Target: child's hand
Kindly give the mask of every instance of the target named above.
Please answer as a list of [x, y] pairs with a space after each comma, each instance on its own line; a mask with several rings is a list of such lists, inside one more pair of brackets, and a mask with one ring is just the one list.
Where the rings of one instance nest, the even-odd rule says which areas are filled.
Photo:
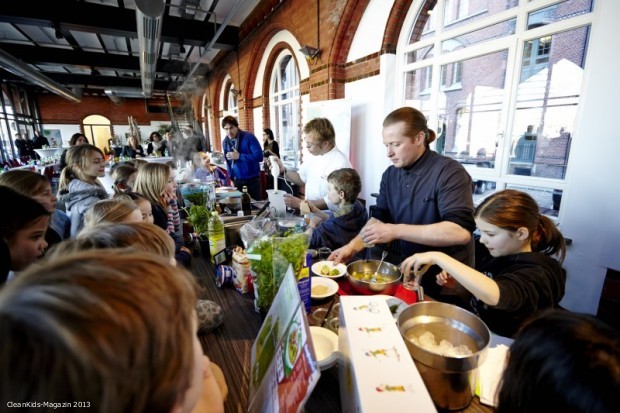
[[436, 277], [436, 281], [438, 285], [448, 288], [452, 289], [456, 287], [457, 283], [456, 280], [445, 271], [441, 271]]

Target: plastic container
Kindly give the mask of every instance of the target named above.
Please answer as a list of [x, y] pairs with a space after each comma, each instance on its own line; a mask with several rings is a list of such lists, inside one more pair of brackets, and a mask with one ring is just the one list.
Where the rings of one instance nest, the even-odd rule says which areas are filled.
[[209, 248], [211, 257], [215, 257], [215, 255], [226, 247], [225, 233], [224, 224], [218, 213], [214, 210], [209, 218], [208, 225]]

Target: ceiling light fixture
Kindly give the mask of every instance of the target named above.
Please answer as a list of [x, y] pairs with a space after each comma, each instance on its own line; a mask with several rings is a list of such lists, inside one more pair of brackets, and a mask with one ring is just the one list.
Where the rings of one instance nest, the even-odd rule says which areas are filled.
[[91, 75], [94, 76], [100, 76], [101, 74], [95, 67], [91, 67]]
[[153, 91], [158, 53], [161, 34], [161, 26], [163, 18], [164, 8], [164, 0], [136, 0], [136, 12], [137, 30], [140, 54], [140, 72], [144, 97], [150, 97]]
[[179, 42], [180, 48], [179, 52], [185, 54], [186, 52], [186, 50], [183, 44], [183, 40], [182, 38]]

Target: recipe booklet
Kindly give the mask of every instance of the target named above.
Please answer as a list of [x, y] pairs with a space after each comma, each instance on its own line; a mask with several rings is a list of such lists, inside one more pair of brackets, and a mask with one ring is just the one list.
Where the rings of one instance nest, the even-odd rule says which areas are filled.
[[320, 377], [320, 371], [310, 336], [309, 328], [304, 308], [297, 287], [297, 281], [293, 274], [293, 267], [289, 266], [263, 324], [253, 345], [251, 353], [249, 412], [300, 412]]

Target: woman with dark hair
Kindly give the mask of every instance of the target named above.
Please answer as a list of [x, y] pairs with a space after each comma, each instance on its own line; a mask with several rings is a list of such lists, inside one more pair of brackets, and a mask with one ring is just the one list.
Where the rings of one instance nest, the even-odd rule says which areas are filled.
[[[69, 146], [71, 147], [77, 145], [86, 144], [90, 143], [89, 142], [85, 135], [81, 133], [76, 133], [74, 134], [73, 134], [69, 141]], [[60, 170], [62, 170], [65, 166], [66, 168], [66, 154], [68, 149], [66, 149], [62, 152], [60, 160]]]
[[275, 156], [280, 158], [279, 146], [275, 138], [272, 130], [266, 127], [263, 131], [263, 153], [265, 158], [268, 158], [270, 156]]
[[263, 155], [264, 157], [263, 168], [266, 174], [266, 189], [274, 189], [274, 179], [270, 172], [270, 167], [269, 156], [275, 156], [280, 159], [279, 146], [275, 138], [272, 130], [266, 127], [263, 131]]
[[167, 143], [157, 131], [153, 131], [149, 137], [150, 142], [147, 147], [147, 155], [155, 155], [157, 152], [160, 156], [164, 156], [164, 153], [167, 148]]
[[588, 412], [605, 413], [617, 412], [620, 405], [620, 333], [601, 321], [589, 315], [572, 313], [561, 310], [549, 310], [523, 326], [510, 348], [507, 366], [504, 372], [498, 395], [497, 413], [538, 413], [557, 412], [584, 413]]

